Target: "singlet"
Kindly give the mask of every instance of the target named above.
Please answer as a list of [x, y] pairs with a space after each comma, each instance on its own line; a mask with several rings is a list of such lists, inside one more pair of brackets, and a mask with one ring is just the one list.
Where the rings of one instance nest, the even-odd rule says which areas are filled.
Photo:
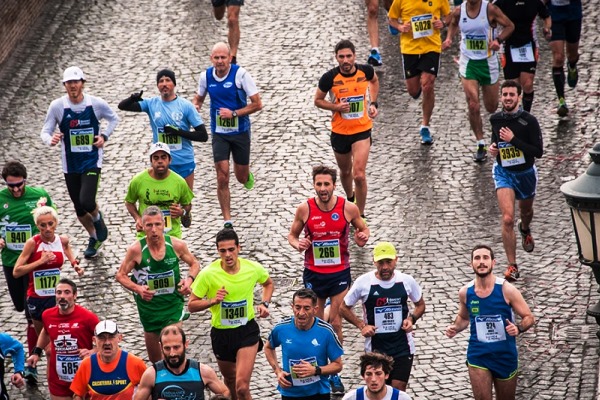
[[232, 110], [237, 110], [247, 105], [247, 94], [243, 89], [236, 86], [235, 79], [239, 66], [232, 63], [227, 76], [221, 81], [216, 80], [214, 76], [214, 66], [206, 70], [207, 90], [210, 96], [210, 104], [211, 132], [218, 134], [236, 134], [249, 132], [251, 127], [249, 115], [233, 117], [228, 119], [219, 117], [219, 108], [226, 108]]
[[[389, 399], [390, 400], [399, 400], [400, 391], [399, 390], [388, 385], [388, 394], [390, 394]], [[361, 387], [356, 389], [356, 400], [363, 400], [367, 399], [368, 400], [367, 396], [365, 396], [365, 387]], [[382, 400], [387, 400], [388, 397], [386, 393], [386, 397]]]
[[165, 366], [165, 361], [163, 360], [156, 363], [154, 367], [156, 371], [155, 382], [152, 392], [152, 399], [156, 400], [160, 399], [169, 400], [192, 399], [197, 400], [204, 400], [204, 383], [202, 380], [200, 369], [200, 363], [195, 360], [187, 360], [186, 367], [182, 374], [176, 375]]
[[41, 236], [38, 234], [33, 237], [35, 244], [35, 249], [27, 262], [28, 264], [36, 261], [40, 259], [43, 251], [51, 251], [56, 255], [55, 259], [44, 264], [29, 272], [29, 279], [27, 291], [27, 296], [35, 298], [50, 297], [55, 297], [55, 289], [60, 279], [60, 271], [65, 259], [64, 251], [60, 236], [56, 233], [54, 241], [50, 243], [46, 243], [42, 241]]
[[469, 17], [466, 10], [467, 2], [463, 2], [460, 7], [460, 12], [459, 25], [461, 32], [461, 36], [460, 53], [462, 57], [472, 60], [480, 60], [488, 58], [496, 53], [487, 47], [493, 36], [493, 30], [489, 22], [487, 13], [488, 3], [486, 0], [482, 0], [480, 9], [478, 15], [474, 18]]
[[97, 353], [90, 355], [91, 367], [91, 375], [88, 382], [88, 388], [95, 393], [102, 395], [111, 395], [123, 393], [121, 395], [133, 394], [133, 390], [129, 391], [132, 393], [124, 392], [131, 386], [131, 381], [128, 375], [127, 364], [128, 352], [121, 350], [118, 363], [115, 369], [109, 372], [102, 371], [99, 365]]
[[[412, 300], [417, 301], [421, 300], [421, 289], [412, 277], [395, 271], [391, 281], [380, 281], [375, 275], [375, 270], [366, 274], [370, 279], [369, 293], [363, 304], [363, 314], [367, 317], [366, 324], [377, 327], [375, 336], [365, 338], [366, 351], [379, 351], [395, 358], [414, 354], [415, 346], [412, 333], [406, 333], [402, 328], [402, 323], [409, 315], [408, 303], [409, 293]], [[357, 280], [356, 285], [363, 284]], [[361, 281], [366, 278], [360, 277]]]
[[137, 294], [134, 295], [141, 319], [146, 315], [151, 315], [154, 319], [158, 315], [164, 314], [169, 316], [172, 315], [172, 310], [184, 302], [183, 296], [176, 290], [180, 280], [179, 260], [173, 247], [171, 238], [165, 235], [165, 257], [161, 260], [155, 260], [152, 256], [148, 246], [146, 238], [139, 239], [142, 250], [141, 263], [134, 268], [131, 278], [133, 282], [139, 285], [147, 285], [149, 289], [155, 291], [153, 298], [149, 301], [145, 301]]
[[100, 124], [94, 112], [92, 105], [92, 100], [90, 96], [83, 96], [86, 103], [85, 109], [78, 113], [73, 111], [70, 106], [66, 95], [62, 98], [64, 110], [63, 117], [59, 125], [60, 130], [63, 134], [61, 150], [63, 163], [63, 169], [65, 173], [83, 173], [91, 169], [102, 167], [102, 161], [103, 149], [94, 146], [94, 137], [99, 135]]
[[548, 8], [551, 14], [552, 22], [559, 22], [574, 21], [582, 19], [582, 4], [581, 0], [550, 0], [548, 3]]
[[514, 323], [514, 315], [511, 306], [507, 304], [503, 294], [502, 288], [505, 280], [501, 278], [496, 278], [493, 290], [487, 298], [481, 298], [476, 295], [475, 290], [475, 281], [472, 281], [467, 288], [466, 301], [466, 306], [469, 312], [470, 326], [470, 335], [467, 353], [467, 357], [506, 357], [517, 359], [516, 339], [506, 333], [505, 326], [507, 319]]
[[369, 65], [355, 64], [356, 68], [355, 72], [350, 75], [344, 75], [337, 66], [324, 74], [319, 81], [319, 89], [324, 92], [329, 94], [331, 103], [349, 102], [350, 106], [350, 111], [345, 113], [337, 112], [333, 112], [331, 132], [343, 135], [351, 135], [367, 131], [372, 128], [372, 121], [368, 114], [369, 103], [367, 95], [369, 87], [369, 83], [373, 78], [375, 73], [373, 67]]
[[46, 199], [45, 205], [53, 206], [53, 202], [45, 189], [26, 185], [22, 197], [16, 198], [6, 189], [0, 190], [0, 237], [4, 238], [6, 246], [1, 251], [3, 267], [14, 267], [15, 264], [24, 247], [26, 241], [39, 232], [35, 224], [32, 213], [33, 209], [37, 208], [37, 203], [42, 199]]
[[346, 200], [338, 196], [335, 205], [331, 211], [322, 211], [318, 206], [314, 197], [308, 200], [309, 214], [306, 222], [304, 228], [305, 235], [311, 239], [312, 243], [310, 248], [306, 250], [304, 264], [305, 268], [318, 273], [335, 273], [350, 268], [348, 247], [349, 223], [346, 219], [344, 212], [345, 204]]

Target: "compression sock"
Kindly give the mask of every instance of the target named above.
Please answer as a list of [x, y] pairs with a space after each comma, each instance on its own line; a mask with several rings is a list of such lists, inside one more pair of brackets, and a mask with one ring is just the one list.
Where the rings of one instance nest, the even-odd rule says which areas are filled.
[[531, 110], [534, 97], [534, 91], [530, 92], [532, 93], [528, 93], [524, 92], [522, 100], [523, 108], [525, 111], [530, 112]]
[[559, 99], [563, 98], [566, 96], [564, 94], [565, 76], [563, 67], [553, 67], [552, 70], [552, 76], [557, 95]]

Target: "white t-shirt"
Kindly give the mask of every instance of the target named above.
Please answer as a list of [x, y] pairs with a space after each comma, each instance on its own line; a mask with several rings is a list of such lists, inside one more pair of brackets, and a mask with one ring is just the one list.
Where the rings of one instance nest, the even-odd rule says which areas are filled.
[[[343, 398], [343, 400], [356, 400], [356, 394], [357, 390], [365, 390], [365, 386], [357, 389], [352, 390], [346, 394]], [[389, 385], [386, 385], [386, 389], [387, 391], [385, 396], [382, 400], [391, 400], [393, 392], [393, 388]], [[411, 397], [405, 392], [399, 390], [399, 395], [398, 400], [411, 400]], [[364, 399], [369, 400], [365, 392]]]

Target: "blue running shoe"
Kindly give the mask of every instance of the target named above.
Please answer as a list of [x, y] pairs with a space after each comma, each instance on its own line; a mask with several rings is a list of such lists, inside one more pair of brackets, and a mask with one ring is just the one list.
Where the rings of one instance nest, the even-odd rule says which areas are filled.
[[420, 130], [421, 140], [421, 144], [425, 145], [429, 145], [433, 144], [433, 140], [430, 131], [429, 127], [422, 126]]
[[388, 29], [391, 35], [396, 36], [400, 33], [398, 29], [394, 28], [392, 25], [388, 25]]
[[345, 389], [341, 379], [338, 374], [334, 374], [336, 375], [330, 375], [329, 380], [329, 382], [331, 386], [331, 394], [334, 395], [342, 395], [345, 393]]
[[382, 61], [381, 56], [378, 50], [372, 49], [370, 55], [368, 59], [368, 64], [369, 64], [373, 66], [380, 66], [382, 65]]

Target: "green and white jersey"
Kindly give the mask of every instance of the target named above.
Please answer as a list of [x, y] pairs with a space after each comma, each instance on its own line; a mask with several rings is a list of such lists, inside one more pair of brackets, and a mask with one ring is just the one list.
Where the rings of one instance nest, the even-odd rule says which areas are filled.
[[50, 206], [54, 207], [51, 199], [46, 190], [40, 187], [26, 186], [23, 195], [16, 199], [7, 188], [0, 190], [0, 236], [5, 240], [6, 246], [2, 249], [1, 254], [2, 264], [7, 267], [14, 267], [16, 262], [24, 247], [26, 241], [38, 232], [33, 219], [32, 211], [38, 207], [38, 202]]

